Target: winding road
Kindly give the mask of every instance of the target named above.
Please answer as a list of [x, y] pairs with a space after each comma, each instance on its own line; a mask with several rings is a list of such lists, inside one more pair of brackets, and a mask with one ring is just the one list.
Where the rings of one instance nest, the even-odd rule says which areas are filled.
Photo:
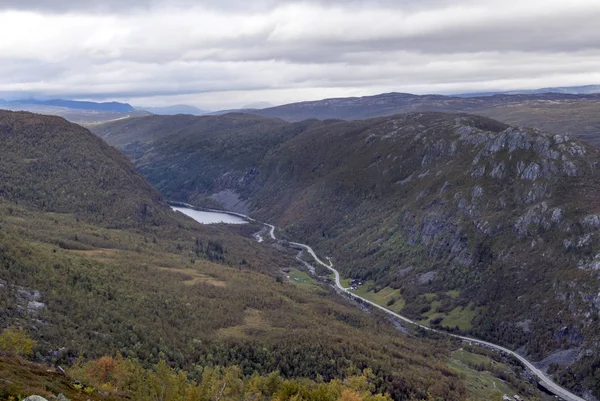
[[[544, 387], [561, 398], [566, 401], [586, 401], [586, 400], [572, 393], [555, 383], [540, 370], [529, 361], [519, 354], [504, 347], [495, 344], [469, 337], [454, 334], [430, 328], [389, 310], [386, 308], [360, 296], [352, 292], [347, 288], [342, 285], [339, 272], [333, 267], [333, 263], [327, 258], [329, 263], [325, 263], [319, 258], [311, 247], [305, 244], [294, 242], [288, 242], [293, 246], [301, 248], [305, 250], [312, 256], [315, 261], [329, 270], [335, 275], [335, 284], [338, 289], [349, 296], [378, 309], [402, 321], [413, 325], [428, 331], [443, 334], [473, 344], [477, 344], [498, 351], [508, 354], [518, 359], [532, 374], [536, 376]], [[277, 240], [275, 233], [275, 228], [273, 225], [261, 222], [243, 214], [229, 211], [217, 210], [209, 210], [210, 211], [231, 214], [262, 224], [270, 228], [269, 235], [273, 240]]]
[[[516, 358], [534, 374], [546, 388], [566, 401], [585, 401], [584, 399], [568, 391], [555, 383], [529, 361], [517, 353], [506, 348], [495, 344], [469, 337], [457, 335], [443, 331], [436, 330], [418, 323], [354, 293], [342, 285], [339, 272], [333, 266], [332, 262], [329, 259], [329, 264], [324, 263], [316, 254], [312, 248], [308, 245], [294, 242], [290, 242], [291, 245], [303, 248], [313, 257], [316, 262], [330, 270], [335, 275], [335, 284], [337, 288], [352, 297], [379, 309], [392, 316], [402, 321], [416, 326], [428, 331], [439, 333], [463, 340], [463, 341], [484, 346], [510, 355]], [[276, 238], [273, 233], [271, 238]]]
[[[324, 262], [319, 258], [311, 247], [305, 244], [290, 242], [291, 245], [303, 248], [311, 255], [316, 262], [325, 267], [333, 273], [335, 277], [335, 284], [337, 288], [352, 297], [379, 309], [392, 316], [402, 321], [416, 326], [428, 331], [439, 333], [463, 340], [463, 341], [484, 346], [510, 355], [516, 358], [534, 374], [547, 389], [566, 401], [585, 401], [584, 399], [574, 394], [563, 388], [554, 382], [530, 362], [522, 356], [504, 347], [478, 339], [453, 334], [443, 331], [436, 330], [418, 323], [358, 295], [352, 292], [347, 288], [342, 285], [339, 272], [334, 268], [330, 259], [328, 264]], [[275, 240], [274, 230], [274, 226], [265, 224], [271, 228], [271, 237]]]

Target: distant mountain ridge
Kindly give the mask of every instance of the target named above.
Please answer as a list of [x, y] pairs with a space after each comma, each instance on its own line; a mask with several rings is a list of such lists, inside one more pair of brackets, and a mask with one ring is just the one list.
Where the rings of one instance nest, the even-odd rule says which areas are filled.
[[554, 87], [549, 87], [537, 89], [522, 90], [500, 91], [479, 92], [463, 93], [452, 95], [458, 97], [471, 97], [490, 96], [500, 94], [539, 94], [550, 93], [573, 94], [593, 94], [600, 93], [600, 85], [584, 85], [582, 86]]
[[61, 99], [47, 100], [24, 99], [11, 101], [0, 100], [0, 109], [16, 111], [25, 111], [39, 114], [60, 116], [71, 122], [82, 125], [91, 125], [131, 117], [149, 115], [149, 112], [137, 110], [127, 103], [111, 102], [102, 103]]
[[314, 118], [322, 120], [337, 119], [349, 121], [394, 115], [400, 113], [424, 112], [465, 113], [480, 115], [498, 120], [514, 126], [535, 126], [552, 133], [574, 135], [596, 146], [600, 146], [600, 94], [539, 93], [533, 94], [492, 94], [488, 96], [466, 97], [435, 95], [418, 95], [394, 92], [370, 96], [327, 99], [294, 103], [258, 110], [241, 110], [242, 112], [294, 122]]
[[100, 102], [83, 101], [59, 99], [46, 100], [26, 99], [21, 100], [7, 101], [0, 100], [0, 106], [7, 106], [30, 105], [43, 106], [60, 107], [79, 110], [92, 110], [108, 112], [119, 112], [124, 113], [134, 111], [135, 109], [131, 104], [115, 102]]
[[203, 115], [209, 113], [209, 112], [198, 108], [194, 106], [183, 104], [179, 104], [177, 105], [164, 106], [146, 107], [136, 107], [137, 110], [147, 111], [153, 114], [160, 115], [175, 115], [180, 114], [199, 115]]
[[590, 94], [584, 95], [553, 93], [531, 94], [494, 94], [489, 96], [471, 97], [457, 97], [433, 94], [427, 95], [418, 95], [407, 93], [392, 92], [377, 95], [358, 97], [334, 98], [294, 103], [258, 110], [253, 110], [252, 113], [263, 116], [280, 118], [292, 122], [312, 118], [323, 119], [332, 119], [355, 120], [391, 115], [399, 113], [436, 111], [441, 112], [469, 112], [476, 113], [487, 108], [501, 105], [531, 101], [562, 101], [587, 100], [600, 101], [600, 94]]

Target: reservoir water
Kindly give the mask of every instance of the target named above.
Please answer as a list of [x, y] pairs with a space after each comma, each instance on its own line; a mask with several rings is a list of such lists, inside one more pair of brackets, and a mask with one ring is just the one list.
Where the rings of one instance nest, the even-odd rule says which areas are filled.
[[172, 207], [173, 210], [180, 212], [192, 218], [198, 222], [202, 224], [216, 224], [220, 223], [229, 224], [247, 224], [248, 222], [242, 218], [237, 216], [231, 215], [224, 213], [215, 212], [199, 211], [193, 209], [182, 207]]

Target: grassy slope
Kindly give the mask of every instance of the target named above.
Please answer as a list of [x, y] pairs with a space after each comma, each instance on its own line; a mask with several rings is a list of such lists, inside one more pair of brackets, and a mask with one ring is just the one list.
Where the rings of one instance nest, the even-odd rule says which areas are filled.
[[62, 394], [72, 401], [84, 401], [89, 400], [94, 401], [99, 400], [114, 401], [127, 399], [125, 397], [111, 396], [104, 396], [97, 393], [87, 394], [77, 390], [73, 386], [73, 379], [63, 376], [53, 371], [46, 366], [25, 361], [21, 359], [12, 357], [0, 357], [0, 399], [11, 399], [5, 396], [7, 393], [15, 399], [19, 396], [36, 394], [46, 396]]

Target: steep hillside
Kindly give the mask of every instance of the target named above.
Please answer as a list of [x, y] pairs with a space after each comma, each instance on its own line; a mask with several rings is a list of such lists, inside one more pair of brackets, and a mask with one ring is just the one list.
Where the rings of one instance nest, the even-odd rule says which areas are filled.
[[[430, 324], [470, 333], [522, 350], [534, 359], [542, 359], [560, 349], [570, 349], [571, 360], [579, 360], [576, 377], [593, 375], [598, 361], [594, 359], [599, 323], [597, 260], [600, 176], [598, 151], [569, 137], [548, 135], [534, 129], [512, 128], [480, 117], [433, 114], [411, 114], [403, 116], [351, 123], [306, 132], [281, 146], [264, 161], [264, 186], [253, 196], [256, 215], [277, 219], [291, 237], [319, 244], [321, 253], [333, 255], [336, 265], [349, 276], [372, 281], [373, 295], [385, 286], [396, 290], [393, 302], [403, 305], [402, 312]], [[586, 382], [599, 393], [594, 380]]]
[[[252, 171], [253, 181], [237, 181], [231, 189], [247, 196], [253, 214], [284, 228], [284, 235], [316, 246], [320, 254], [332, 256], [335, 264], [347, 277], [367, 282], [356, 290], [426, 324], [469, 333], [518, 349], [555, 373], [563, 383], [583, 392], [584, 386], [600, 395], [599, 383], [594, 380], [600, 361], [596, 357], [598, 349], [599, 310], [596, 251], [600, 224], [598, 150], [565, 135], [551, 135], [532, 128], [514, 128], [483, 117], [434, 113], [416, 113], [361, 121], [312, 121], [307, 125], [290, 124], [284, 129], [300, 131], [267, 152], [260, 161], [237, 164], [235, 151], [216, 162], [197, 153], [194, 158], [198, 172], [218, 165], [226, 173], [242, 175]], [[179, 155], [172, 153], [171, 137], [166, 133], [160, 139], [144, 143], [144, 151], [132, 159], [144, 172], [148, 160], [169, 160], [153, 165], [153, 171], [171, 171]], [[214, 186], [199, 184], [191, 193], [214, 194]], [[120, 124], [111, 124], [111, 132], [131, 133]], [[181, 185], [176, 174], [162, 178]], [[135, 137], [144, 142], [146, 132], [137, 132]]]
[[[166, 380], [168, 385], [223, 379], [219, 372], [227, 372], [228, 380], [239, 383], [278, 371], [269, 378], [273, 391], [284, 378], [309, 378], [341, 384], [336, 380], [359, 374], [369, 367], [369, 390], [388, 393], [396, 400], [418, 400], [433, 397], [459, 401], [470, 397], [471, 392], [458, 369], [451, 368], [450, 343], [403, 334], [385, 317], [377, 313], [367, 314], [308, 276], [298, 281], [287, 278], [282, 269], [298, 275], [296, 253], [276, 243], [258, 243], [250, 236], [261, 227], [251, 224], [233, 227], [201, 225], [171, 210], [160, 201], [156, 191], [134, 171], [128, 159], [88, 132], [59, 118], [20, 113], [3, 113], [0, 121], [2, 177], [0, 209], [0, 354], [12, 352], [2, 337], [8, 327], [20, 327], [38, 342], [31, 357], [41, 363], [63, 365], [75, 380], [83, 381], [86, 387], [68, 381], [62, 376], [41, 371], [38, 367], [0, 358], [0, 399], [17, 399], [27, 391], [41, 390], [56, 395], [70, 385], [79, 393], [72, 399], [87, 399], [85, 391], [99, 368], [96, 387], [106, 399], [151, 399], [142, 392], [122, 393], [132, 383], [129, 372], [143, 379], [143, 392]], [[301, 385], [311, 391], [320, 385], [301, 380], [297, 384], [289, 383], [277, 399], [300, 397]], [[509, 385], [525, 394], [537, 395], [536, 388], [513, 373]], [[128, 358], [124, 365], [97, 365], [91, 360], [105, 355]], [[184, 370], [177, 377], [167, 367]], [[106, 366], [122, 366], [113, 373]], [[489, 386], [488, 395], [498, 391]]]
[[498, 94], [491, 96], [467, 97], [457, 97], [437, 95], [426, 95], [422, 96], [402, 93], [390, 93], [356, 98], [340, 98], [290, 104], [259, 110], [254, 110], [250, 113], [269, 117], [280, 118], [289, 121], [299, 121], [310, 118], [355, 120], [411, 112], [429, 112], [472, 113], [496, 119], [511, 125], [522, 125], [535, 126], [547, 131], [558, 134], [567, 133], [583, 139], [596, 146], [600, 146], [600, 95], [594, 94], [539, 93], [533, 94]]
[[[136, 162], [136, 167], [170, 200], [184, 200], [197, 203], [210, 191], [214, 199], [224, 202], [228, 209], [244, 212], [248, 212], [248, 204], [244, 202], [258, 173], [251, 168], [258, 165], [269, 150], [298, 134], [311, 125], [318, 124], [317, 120], [291, 125], [281, 120], [242, 114], [230, 114], [216, 117], [170, 116], [154, 116], [124, 120], [100, 126], [94, 129], [95, 133], [119, 148]], [[160, 151], [155, 152], [151, 150], [155, 146], [160, 147]]]
[[30, 113], [0, 112], [0, 139], [2, 143], [0, 159], [0, 196], [7, 200], [37, 209], [61, 213], [70, 213], [105, 226], [134, 226], [147, 223], [162, 224], [167, 205], [161, 201], [161, 195], [142, 176], [137, 173], [129, 160], [119, 152], [83, 128], [57, 117], [35, 115]]

